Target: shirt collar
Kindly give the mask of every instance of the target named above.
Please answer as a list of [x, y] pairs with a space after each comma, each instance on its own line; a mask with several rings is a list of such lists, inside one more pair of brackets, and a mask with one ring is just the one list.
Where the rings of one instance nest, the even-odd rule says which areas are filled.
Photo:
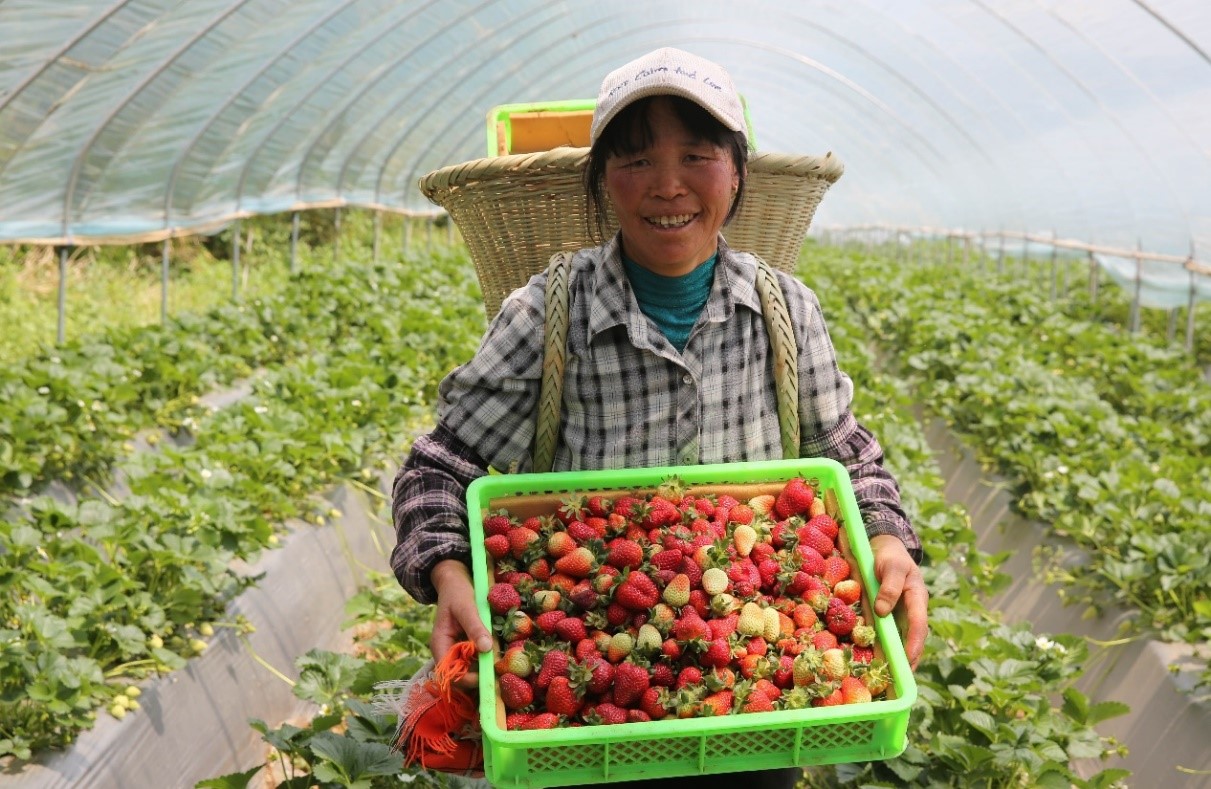
[[[628, 326], [633, 340], [639, 342], [647, 337], [647, 322], [638, 307], [621, 259], [620, 234], [616, 234], [600, 250], [590, 295], [589, 324], [590, 338], [617, 325]], [[730, 249], [722, 235], [718, 239], [718, 254], [715, 277], [703, 314], [706, 322], [722, 322], [731, 318], [737, 306], [745, 307], [759, 314], [761, 310], [760, 300], [755, 288], [755, 268], [748, 256]]]

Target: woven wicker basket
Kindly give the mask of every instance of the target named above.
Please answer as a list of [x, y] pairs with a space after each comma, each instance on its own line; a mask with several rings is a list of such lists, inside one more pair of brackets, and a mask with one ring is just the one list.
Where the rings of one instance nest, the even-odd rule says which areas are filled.
[[[420, 188], [427, 198], [444, 208], [457, 224], [467, 244], [479, 278], [488, 318], [495, 316], [503, 299], [536, 273], [545, 269], [552, 254], [562, 250], [572, 251], [595, 245], [590, 233], [582, 174], [587, 158], [588, 148], [559, 148], [547, 152], [486, 158], [440, 169], [420, 178]], [[827, 188], [841, 176], [844, 167], [831, 153], [822, 157], [756, 153], [749, 159], [746, 191], [740, 211], [723, 232], [732, 248], [754, 252], [776, 268], [792, 272], [814, 213]], [[610, 215], [606, 228], [617, 226]]]

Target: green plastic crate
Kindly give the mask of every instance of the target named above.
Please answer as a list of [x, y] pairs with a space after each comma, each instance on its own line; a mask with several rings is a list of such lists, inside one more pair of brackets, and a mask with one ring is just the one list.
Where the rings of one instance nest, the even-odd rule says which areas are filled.
[[[887, 699], [864, 704], [759, 713], [533, 731], [509, 731], [504, 728], [503, 706], [497, 702], [493, 653], [479, 655], [480, 709], [486, 777], [496, 787], [525, 787], [601, 783], [895, 758], [904, 751], [910, 710], [918, 692], [894, 621], [889, 617], [873, 618], [878, 647], [893, 673]], [[746, 496], [774, 490], [796, 474], [819, 480], [821, 492], [834, 491], [840, 508], [843, 549], [860, 574], [867, 600], [877, 595], [872, 556], [847, 471], [830, 459], [807, 459], [659, 468], [485, 476], [472, 482], [467, 492], [475, 591], [481, 618], [490, 623], [487, 595], [489, 580], [482, 521], [485, 512], [541, 500], [544, 506], [570, 493], [650, 491], [671, 474], [679, 475], [689, 486], [715, 492], [736, 490]]]

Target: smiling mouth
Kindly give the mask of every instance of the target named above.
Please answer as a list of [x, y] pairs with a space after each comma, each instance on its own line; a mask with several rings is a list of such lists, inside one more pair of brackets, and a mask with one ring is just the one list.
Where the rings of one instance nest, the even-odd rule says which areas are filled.
[[672, 215], [668, 216], [650, 217], [644, 218], [649, 224], [662, 229], [673, 229], [682, 227], [688, 224], [695, 218], [696, 214], [692, 214]]

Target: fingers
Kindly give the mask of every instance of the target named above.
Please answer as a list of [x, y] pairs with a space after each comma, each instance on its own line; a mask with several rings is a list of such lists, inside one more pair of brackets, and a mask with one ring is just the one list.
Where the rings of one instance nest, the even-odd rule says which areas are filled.
[[904, 644], [905, 652], [911, 667], [915, 670], [923, 654], [928, 628], [928, 592], [919, 569], [899, 540], [893, 536], [881, 535], [870, 540], [875, 557], [875, 569], [880, 589], [874, 604], [874, 611], [877, 616], [884, 616], [894, 611]]
[[905, 637], [905, 651], [911, 667], [915, 670], [923, 654], [928, 628], [927, 610], [928, 604], [928, 593], [919, 570], [909, 574], [901, 600], [907, 624], [907, 631]]

